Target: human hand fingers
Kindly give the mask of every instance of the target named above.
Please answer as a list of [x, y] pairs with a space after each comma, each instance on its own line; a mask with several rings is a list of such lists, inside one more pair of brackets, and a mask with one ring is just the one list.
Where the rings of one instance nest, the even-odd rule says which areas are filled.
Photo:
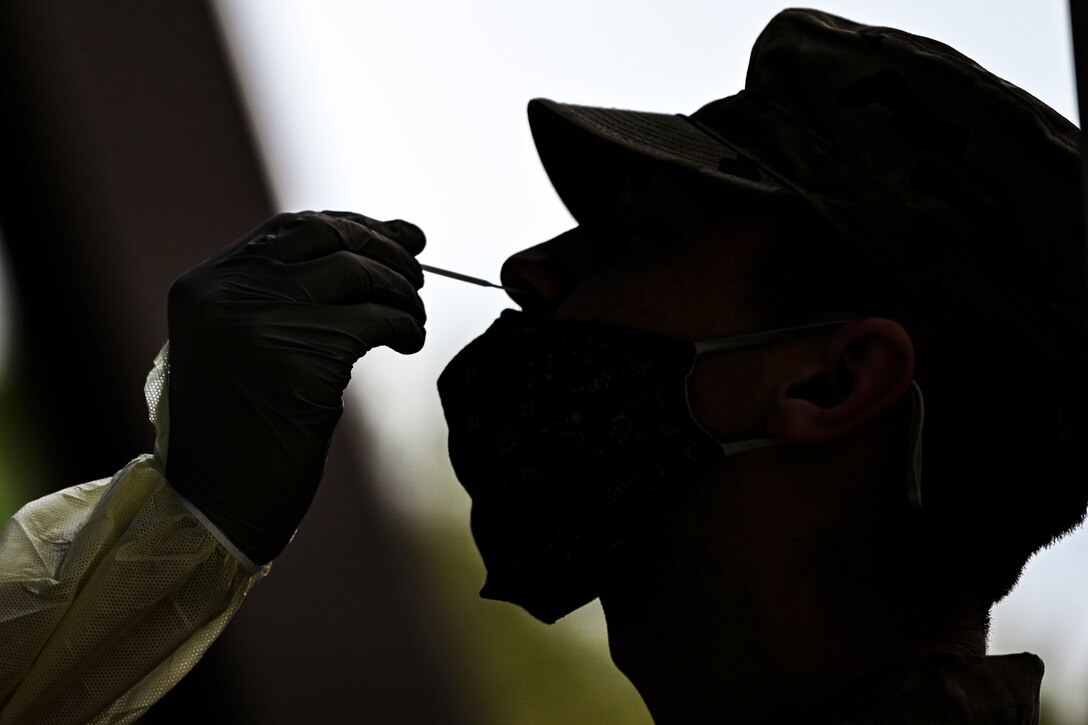
[[425, 342], [426, 333], [424, 327], [412, 315], [398, 309], [372, 303], [365, 303], [354, 306], [361, 320], [373, 320], [370, 324], [361, 325], [361, 340], [372, 347], [381, 345], [386, 346], [401, 354], [411, 354], [421, 350]]
[[416, 256], [424, 250], [426, 243], [425, 235], [421, 228], [414, 224], [400, 219], [385, 221], [376, 220], [356, 212], [344, 211], [326, 211], [322, 213], [336, 217], [343, 217], [355, 221], [376, 231], [405, 248], [411, 255]]
[[[407, 248], [389, 235], [390, 225], [356, 214], [303, 212], [295, 215], [285, 215], [279, 228], [269, 233], [254, 237], [246, 248], [285, 262], [298, 262], [313, 259], [340, 251], [348, 251], [375, 259], [402, 274], [418, 288], [423, 285], [423, 274], [418, 262]], [[403, 234], [402, 230], [398, 227], [397, 234]]]
[[329, 333], [329, 338], [350, 338], [352, 344], [351, 357], [357, 359], [374, 347], [386, 346], [401, 354], [412, 354], [422, 349], [426, 335], [424, 326], [412, 313], [392, 306], [369, 302], [350, 305], [340, 305], [318, 309], [311, 307], [295, 312], [307, 316], [310, 330], [326, 329]]
[[376, 260], [346, 251], [341, 251], [320, 258], [284, 265], [286, 269], [302, 287], [311, 302], [323, 304], [352, 304], [370, 302], [388, 305], [410, 313], [421, 323], [425, 322], [426, 316], [423, 303], [414, 286], [400, 274]]

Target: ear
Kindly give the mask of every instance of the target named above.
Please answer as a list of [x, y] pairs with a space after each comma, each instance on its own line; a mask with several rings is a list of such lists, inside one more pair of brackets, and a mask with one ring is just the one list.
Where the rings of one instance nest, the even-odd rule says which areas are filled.
[[894, 407], [907, 393], [914, 374], [915, 359], [913, 344], [907, 332], [900, 323], [884, 318], [866, 318], [848, 323], [827, 339], [822, 362], [805, 366], [783, 379], [777, 390], [767, 423], [767, 432], [777, 439], [797, 443], [822, 443], [838, 438], [877, 418]]

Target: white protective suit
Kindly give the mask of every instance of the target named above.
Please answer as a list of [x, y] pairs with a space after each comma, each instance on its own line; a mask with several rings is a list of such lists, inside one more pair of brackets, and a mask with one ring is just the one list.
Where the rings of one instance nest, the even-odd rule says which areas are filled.
[[137, 719], [191, 669], [232, 618], [250, 587], [267, 573], [270, 565], [255, 567], [209, 521], [174, 492], [164, 477], [168, 438], [168, 347], [163, 347], [144, 386], [151, 419], [156, 429], [155, 454], [137, 457], [113, 477], [68, 488], [27, 504], [8, 521], [0, 536], [0, 725], [35, 723], [128, 723]]

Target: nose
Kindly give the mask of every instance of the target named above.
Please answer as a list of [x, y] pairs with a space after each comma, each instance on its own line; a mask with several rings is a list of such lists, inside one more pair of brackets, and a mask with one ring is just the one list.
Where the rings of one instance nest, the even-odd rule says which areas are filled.
[[510, 256], [503, 264], [500, 274], [500, 280], [511, 299], [525, 311], [542, 313], [555, 309], [565, 294], [566, 284], [562, 282], [563, 266], [557, 262], [559, 256], [556, 249], [558, 238], [525, 249]]
[[550, 240], [513, 254], [504, 262], [500, 274], [502, 285], [507, 288], [510, 298], [527, 312], [545, 314], [555, 311], [571, 291], [585, 278], [601, 268], [607, 256], [601, 240], [589, 239], [584, 227], [576, 227]]

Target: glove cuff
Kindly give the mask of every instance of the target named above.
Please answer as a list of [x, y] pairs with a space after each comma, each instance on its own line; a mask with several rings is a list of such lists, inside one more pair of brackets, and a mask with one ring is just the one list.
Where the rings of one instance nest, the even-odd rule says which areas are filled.
[[165, 473], [167, 460], [169, 437], [169, 341], [166, 341], [154, 359], [153, 367], [146, 379], [144, 390], [150, 420], [156, 431], [154, 455], [161, 465], [161, 469]]
[[[154, 464], [166, 480], [166, 466], [169, 447], [169, 341], [167, 341], [155, 357], [153, 367], [146, 379], [144, 390], [150, 420], [156, 431], [154, 450]], [[195, 505], [171, 485], [176, 496], [197, 521], [235, 558], [241, 567], [251, 575], [259, 573], [263, 569], [248, 556], [217, 526]]]

